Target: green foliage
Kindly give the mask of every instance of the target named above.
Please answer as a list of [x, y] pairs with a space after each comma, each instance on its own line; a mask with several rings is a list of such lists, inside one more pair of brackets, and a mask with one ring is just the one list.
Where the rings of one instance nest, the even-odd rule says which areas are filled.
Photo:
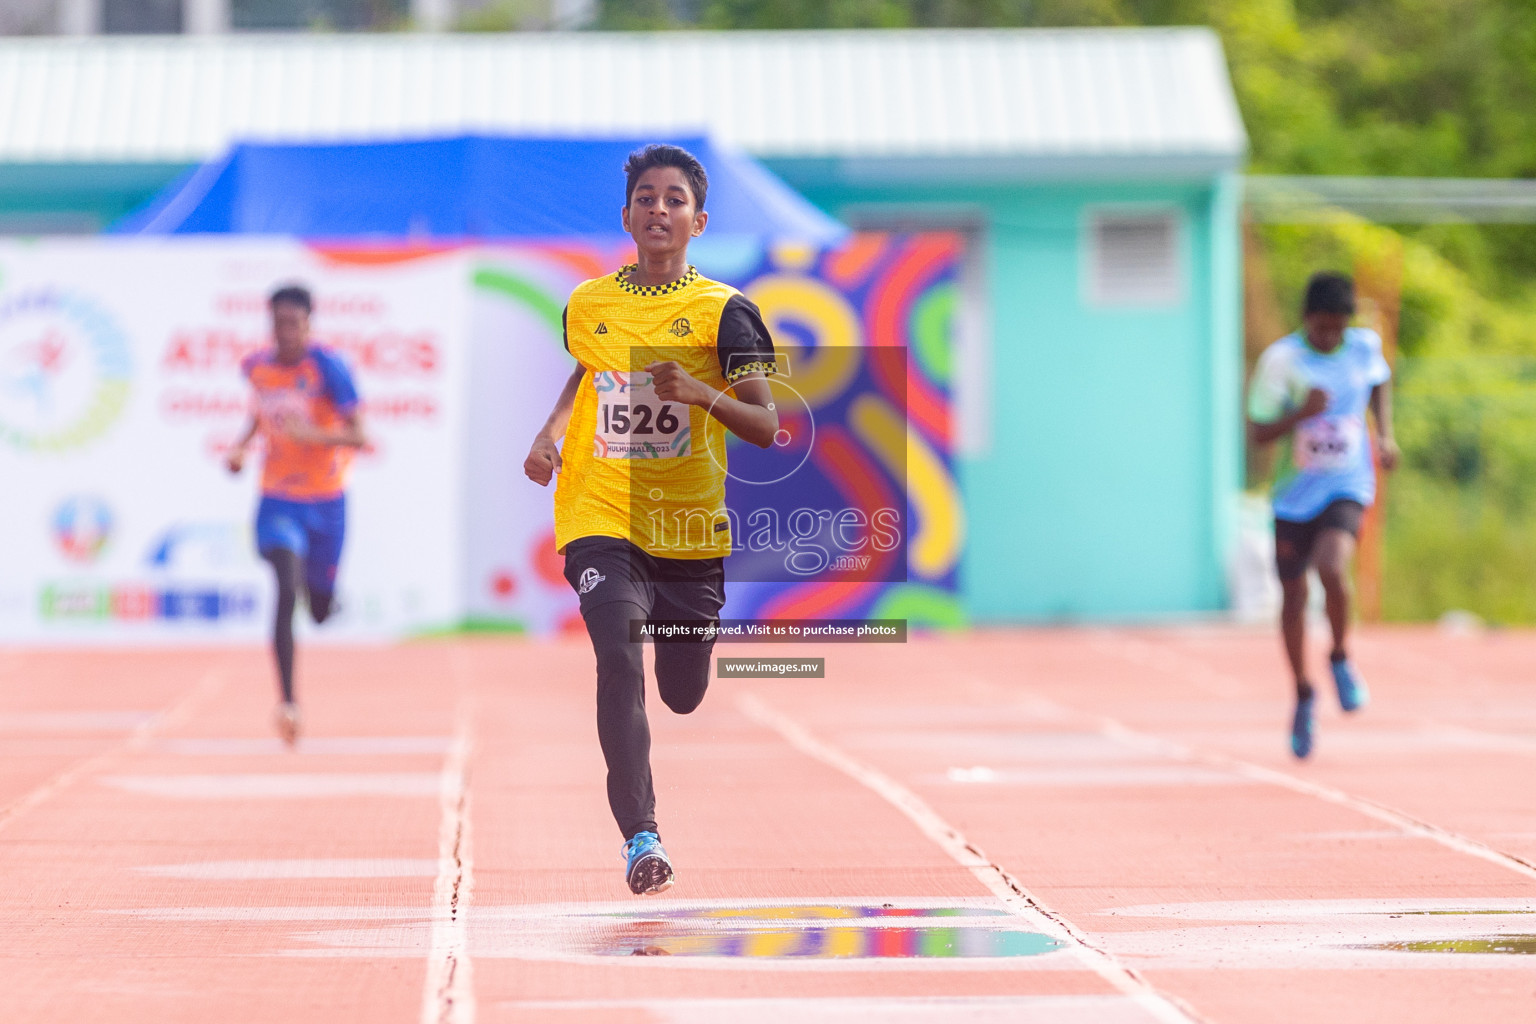
[[1405, 238], [1385, 227], [1342, 215], [1330, 225], [1266, 225], [1262, 234], [1282, 308], [1295, 309], [1307, 274], [1319, 267], [1351, 268], [1401, 259], [1400, 359], [1395, 378], [1396, 434], [1405, 458], [1389, 483], [1383, 595], [1384, 613], [1394, 619], [1432, 619], [1452, 607], [1472, 610], [1490, 621], [1536, 623], [1536, 431], [1536, 304], [1489, 297], [1474, 276], [1423, 239]]
[[1120, 0], [670, 0], [603, 0], [598, 27], [609, 29], [709, 28], [714, 29], [844, 29], [954, 27], [1014, 27], [1038, 25], [1110, 25], [1135, 23]]
[[549, 5], [539, 0], [495, 0], [462, 16], [457, 25], [458, 31], [473, 32], [500, 32], [544, 28], [548, 13]]
[[1388, 511], [1382, 611], [1387, 619], [1402, 621], [1431, 620], [1451, 609], [1468, 609], [1492, 623], [1525, 624], [1536, 622], [1536, 590], [1530, 583], [1536, 576], [1536, 519], [1528, 515], [1511, 515], [1480, 489], [1456, 486], [1434, 476], [1406, 470], [1394, 477]]
[[[1490, 621], [1536, 623], [1536, 345], [1536, 226], [1429, 225], [1397, 230], [1342, 216], [1334, 225], [1268, 226], [1262, 234], [1282, 309], [1295, 309], [1307, 274], [1320, 267], [1354, 268], [1401, 257], [1402, 277], [1396, 393], [1396, 431], [1405, 459], [1389, 485], [1383, 592], [1384, 613], [1391, 619], [1431, 619], [1452, 608], [1471, 609]], [[1272, 173], [1476, 177], [1536, 177], [1536, 22], [1528, 0], [1237, 0], [1208, 9], [1227, 46], [1237, 94], [1252, 139], [1253, 169]]]

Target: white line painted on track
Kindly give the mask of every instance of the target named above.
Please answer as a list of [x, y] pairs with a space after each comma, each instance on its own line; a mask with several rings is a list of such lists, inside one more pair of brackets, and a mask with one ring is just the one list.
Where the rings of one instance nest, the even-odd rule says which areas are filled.
[[126, 791], [165, 798], [188, 800], [276, 799], [310, 799], [361, 796], [424, 797], [437, 795], [440, 788], [440, 776], [425, 772], [366, 773], [263, 773], [116, 775], [102, 777], [103, 783]]
[[231, 922], [366, 921], [387, 920], [424, 921], [430, 917], [430, 910], [418, 907], [285, 906], [214, 906], [210, 907], [159, 907], [124, 909], [104, 909], [98, 913], [132, 917], [146, 920], [172, 922]]
[[1338, 842], [1360, 841], [1365, 842], [1370, 841], [1415, 839], [1418, 837], [1395, 829], [1376, 829], [1372, 830], [1354, 830], [1299, 832], [1288, 833], [1285, 837], [1308, 843], [1323, 841]]
[[449, 736], [316, 737], [300, 736], [295, 747], [289, 747], [277, 738], [188, 738], [162, 739], [153, 745], [154, 751], [183, 756], [232, 756], [275, 755], [290, 759], [296, 754], [341, 755], [402, 755], [417, 754], [442, 756], [453, 742]]
[[789, 1019], [800, 1024], [827, 1024], [851, 1021], [880, 1021], [895, 1024], [950, 1024], [961, 1019], [969, 1024], [1143, 1024], [1152, 1018], [1132, 999], [1125, 996], [1038, 996], [862, 997], [793, 998], [689, 998], [637, 1000], [603, 999], [556, 1001], [511, 1001], [495, 1003], [496, 1008], [521, 1013], [547, 1015], [558, 1021], [562, 1013], [587, 1019], [600, 1014], [613, 1019], [641, 1019], [662, 1024], [716, 1024], [722, 1020], [738, 1024], [781, 1024]]
[[1479, 841], [1414, 817], [1389, 806], [1277, 770], [1221, 754], [1197, 751], [1174, 742], [1133, 730], [1115, 720], [1106, 718], [1101, 721], [1105, 735], [1143, 750], [1159, 752], [1173, 759], [1220, 768], [1252, 781], [1266, 783], [1342, 806], [1392, 826], [1403, 833], [1432, 841], [1452, 850], [1481, 859], [1536, 880], [1536, 864], [1498, 850]]
[[[850, 749], [861, 752], [895, 749], [905, 755], [917, 752], [944, 754], [963, 751], [967, 757], [1017, 764], [1038, 763], [1053, 767], [1083, 763], [1095, 765], [1117, 762], [1144, 763], [1146, 758], [1107, 739], [1097, 731], [1049, 732], [1028, 732], [1022, 723], [1013, 732], [981, 731], [913, 727], [875, 731], [861, 728], [846, 735], [843, 742]], [[1050, 724], [1060, 724], [1058, 718]]]
[[142, 866], [136, 869], [140, 873], [161, 877], [212, 880], [311, 879], [436, 877], [440, 868], [436, 859], [402, 859], [364, 858], [360, 859], [283, 859], [212, 861], [183, 864]]
[[1430, 732], [1451, 745], [1481, 751], [1523, 754], [1536, 753], [1536, 737], [1525, 735], [1474, 729], [1445, 723], [1426, 720], [1426, 725]]
[[1202, 767], [1148, 764], [1125, 767], [1117, 766], [1100, 768], [1072, 766], [1055, 769], [1041, 768], [991, 768], [987, 766], [952, 767], [943, 775], [936, 774], [924, 777], [923, 782], [938, 785], [949, 784], [1071, 788], [1092, 787], [1133, 788], [1167, 786], [1177, 787], [1242, 785], [1244, 781], [1226, 773]]
[[875, 792], [903, 814], [950, 857], [968, 870], [1013, 913], [1026, 919], [1043, 932], [1062, 939], [1078, 949], [1086, 966], [1121, 994], [1133, 1000], [1156, 1020], [1165, 1024], [1184, 1024], [1201, 1019], [1182, 1003], [1157, 991], [1138, 973], [1124, 965], [1059, 914], [1051, 911], [1000, 865], [995, 864], [914, 792], [875, 768], [860, 761], [819, 738], [754, 695], [742, 694], [737, 701], [738, 707], [754, 721], [780, 734], [791, 746], [841, 772]]
[[80, 778], [105, 766], [122, 754], [143, 749], [158, 731], [183, 721], [200, 705], [212, 697], [224, 682], [222, 672], [215, 671], [207, 674], [188, 692], [158, 713], [136, 725], [128, 735], [115, 746], [80, 762], [8, 804], [0, 808], [0, 830], [21, 815], [72, 785]]
[[468, 938], [467, 918], [473, 884], [467, 769], [470, 749], [468, 709], [461, 705], [459, 731], [449, 749], [439, 778], [440, 818], [438, 867], [433, 895], [430, 950], [421, 1011], [421, 1024], [473, 1024], [476, 1012]]
[[1104, 938], [1118, 952], [1154, 968], [1186, 970], [1209, 969], [1375, 971], [1531, 971], [1530, 957], [1520, 954], [1527, 948], [1536, 901], [1516, 898], [1437, 898], [1254, 900], [1161, 904], [1111, 908], [1100, 913], [1120, 918], [1177, 921], [1182, 927], [1109, 931]]
[[0, 714], [0, 733], [90, 734], [120, 732], [129, 732], [155, 719], [158, 713], [151, 711], [18, 712]]
[[[1536, 915], [1536, 897], [1397, 897], [1267, 900], [1235, 900], [1137, 905], [1107, 908], [1099, 913], [1117, 917], [1143, 917], [1210, 922], [1261, 922], [1283, 920], [1320, 920], [1344, 916], [1371, 916], [1396, 919], [1406, 916], [1444, 917], [1515, 916]], [[1529, 928], [1529, 923], [1521, 923], [1521, 927]]]

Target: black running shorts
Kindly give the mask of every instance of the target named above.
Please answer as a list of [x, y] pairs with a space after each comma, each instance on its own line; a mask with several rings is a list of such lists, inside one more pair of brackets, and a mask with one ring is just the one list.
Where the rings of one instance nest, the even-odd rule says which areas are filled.
[[1317, 537], [1324, 529], [1338, 529], [1358, 537], [1365, 509], [1364, 505], [1354, 500], [1342, 499], [1331, 503], [1315, 518], [1303, 522], [1275, 519], [1275, 557], [1279, 578], [1283, 581], [1293, 580], [1305, 575]]
[[675, 559], [654, 557], [627, 540], [596, 536], [575, 539], [566, 546], [564, 576], [576, 591], [584, 618], [591, 609], [612, 601], [629, 601], [648, 611], [651, 620], [716, 621], [725, 599], [724, 559], [719, 557], [700, 559]]

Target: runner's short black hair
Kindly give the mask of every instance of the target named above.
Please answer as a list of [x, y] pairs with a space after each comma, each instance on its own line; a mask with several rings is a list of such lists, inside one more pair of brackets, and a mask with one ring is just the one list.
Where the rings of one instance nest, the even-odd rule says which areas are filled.
[[280, 304], [289, 304], [303, 309], [308, 314], [313, 311], [313, 300], [311, 292], [300, 284], [289, 284], [280, 287], [273, 291], [269, 298], [269, 307], [275, 307]]
[[1351, 277], [1342, 273], [1331, 271], [1321, 271], [1313, 274], [1307, 283], [1303, 306], [1303, 314], [1321, 313], [1351, 315], [1356, 312], [1355, 286]]
[[708, 186], [708, 178], [704, 167], [696, 157], [683, 148], [667, 144], [651, 144], [630, 153], [624, 166], [626, 177], [626, 207], [630, 202], [639, 179], [645, 171], [659, 167], [674, 167], [681, 170], [693, 194], [698, 211], [703, 209]]

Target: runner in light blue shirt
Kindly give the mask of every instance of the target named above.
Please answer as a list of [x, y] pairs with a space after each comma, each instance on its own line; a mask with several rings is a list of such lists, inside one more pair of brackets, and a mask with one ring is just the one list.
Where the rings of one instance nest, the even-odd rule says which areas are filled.
[[[1382, 354], [1381, 338], [1372, 330], [1347, 326], [1356, 309], [1353, 281], [1343, 274], [1315, 273], [1306, 287], [1302, 329], [1277, 341], [1262, 354], [1251, 381], [1248, 406], [1249, 432], [1256, 443], [1267, 444], [1291, 434], [1291, 442], [1283, 453], [1273, 494], [1277, 568], [1283, 589], [1282, 632], [1298, 695], [1291, 736], [1293, 753], [1304, 759], [1312, 749], [1314, 693], [1304, 667], [1308, 567], [1315, 568], [1323, 585], [1333, 638], [1330, 665], [1343, 710], [1356, 711], [1369, 701], [1365, 683], [1348, 658], [1346, 643], [1351, 601], [1349, 571], [1364, 510], [1376, 499], [1375, 461], [1389, 471], [1399, 458], [1391, 423], [1390, 370]], [[1368, 428], [1367, 408], [1375, 421], [1374, 437]]]

